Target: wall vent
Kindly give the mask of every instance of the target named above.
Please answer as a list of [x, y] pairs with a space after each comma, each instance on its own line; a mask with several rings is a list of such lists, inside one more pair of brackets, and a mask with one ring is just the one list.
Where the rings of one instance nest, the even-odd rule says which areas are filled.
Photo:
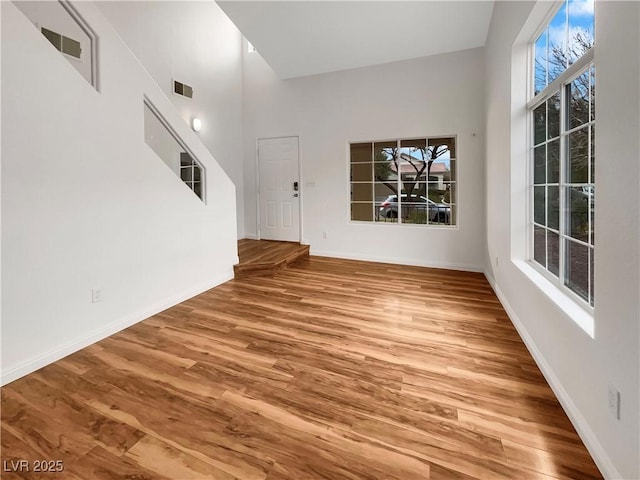
[[55, 48], [63, 53], [80, 60], [82, 51], [81, 45], [78, 41], [62, 35], [46, 28], [42, 27], [41, 30], [42, 34], [46, 37]]
[[193, 88], [190, 86], [177, 81], [174, 81], [174, 92], [180, 95], [184, 96], [188, 98], [192, 98], [193, 96]]

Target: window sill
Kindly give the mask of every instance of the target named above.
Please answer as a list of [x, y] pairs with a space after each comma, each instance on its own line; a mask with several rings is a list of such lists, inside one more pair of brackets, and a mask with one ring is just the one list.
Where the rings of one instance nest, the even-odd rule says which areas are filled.
[[526, 261], [513, 259], [513, 264], [540, 289], [552, 302], [582, 329], [586, 333], [592, 338], [594, 338], [594, 318], [592, 314], [577, 303], [559, 288], [555, 285]]
[[373, 221], [369, 221], [349, 220], [349, 223], [355, 225], [386, 226], [383, 228], [391, 228], [391, 226], [399, 227], [398, 226], [409, 228], [428, 228], [432, 229], [453, 230], [458, 230], [460, 225], [433, 224], [405, 223]]

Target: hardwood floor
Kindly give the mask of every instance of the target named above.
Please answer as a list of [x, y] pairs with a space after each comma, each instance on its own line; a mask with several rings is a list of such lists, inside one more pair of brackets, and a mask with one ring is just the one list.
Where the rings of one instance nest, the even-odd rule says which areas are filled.
[[262, 240], [240, 239], [238, 243], [239, 264], [234, 266], [234, 270], [236, 278], [247, 276], [254, 276], [273, 275], [279, 272], [291, 264], [301, 259], [309, 256], [309, 246], [291, 242], [286, 242]]
[[333, 479], [579, 479], [602, 478], [482, 274], [310, 257], [271, 277], [239, 278], [209, 291], [2, 388], [2, 458], [5, 471], [17, 459], [36, 460], [62, 460], [64, 473], [3, 472], [2, 478], [131, 479]]

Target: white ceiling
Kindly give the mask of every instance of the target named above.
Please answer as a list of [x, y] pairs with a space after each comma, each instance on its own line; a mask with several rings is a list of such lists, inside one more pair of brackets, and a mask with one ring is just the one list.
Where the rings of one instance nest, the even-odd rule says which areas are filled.
[[281, 78], [289, 78], [354, 68], [484, 46], [493, 8], [494, 1], [449, 1], [217, 1], [219, 5], [244, 35]]

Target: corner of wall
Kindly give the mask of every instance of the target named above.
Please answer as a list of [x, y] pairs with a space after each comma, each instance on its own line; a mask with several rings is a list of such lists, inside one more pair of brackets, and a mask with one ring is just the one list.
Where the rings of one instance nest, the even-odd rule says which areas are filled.
[[607, 479], [618, 479], [622, 477], [591, 427], [576, 405], [549, 363], [529, 333], [527, 329], [490, 273], [485, 271], [485, 275], [505, 310], [508, 316], [531, 355], [540, 369], [545, 379], [551, 388], [598, 467]]

